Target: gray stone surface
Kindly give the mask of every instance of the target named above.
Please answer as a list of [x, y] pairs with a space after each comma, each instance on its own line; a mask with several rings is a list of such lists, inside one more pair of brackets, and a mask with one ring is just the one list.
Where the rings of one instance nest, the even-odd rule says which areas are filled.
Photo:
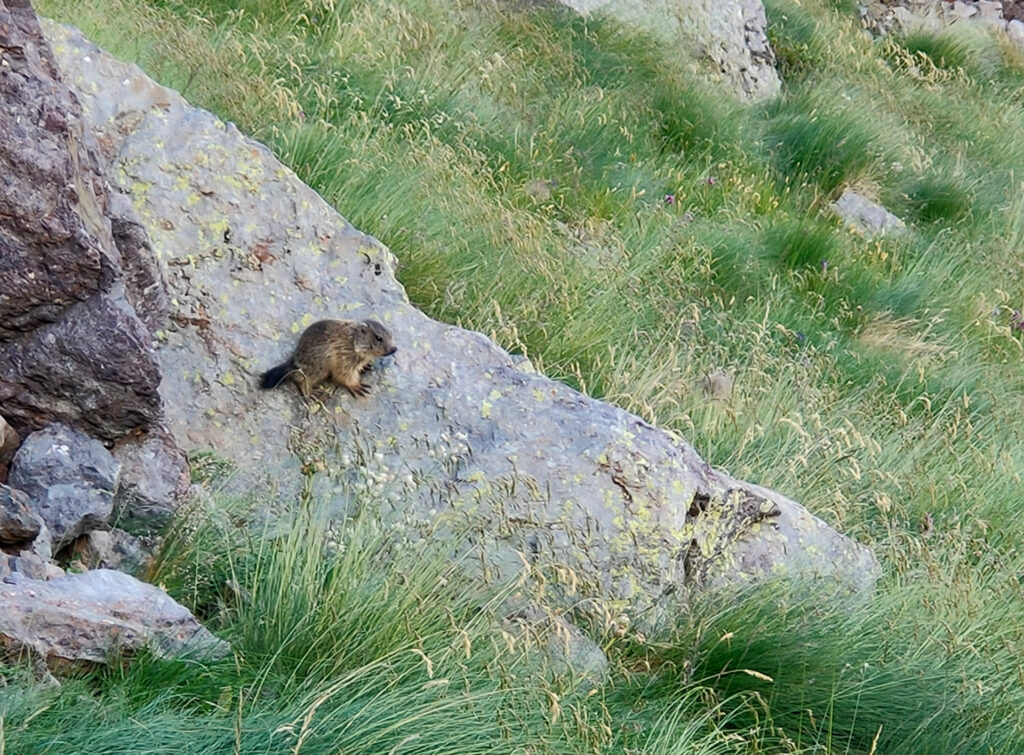
[[767, 20], [762, 0], [559, 0], [563, 4], [585, 15], [598, 13], [612, 16], [647, 33], [669, 45], [677, 47], [684, 53], [710, 61], [719, 78], [733, 91], [744, 99], [761, 100], [775, 96], [780, 91], [781, 83], [775, 68], [775, 56], [766, 34]]
[[[793, 501], [711, 469], [681, 438], [537, 374], [528, 374], [486, 337], [431, 320], [410, 305], [394, 276], [394, 256], [376, 240], [357, 231], [260, 145], [148, 79], [137, 68], [111, 59], [71, 29], [46, 27], [66, 80], [80, 96], [85, 117], [107, 146], [107, 175], [130, 195], [169, 289], [170, 323], [156, 334], [168, 428], [181, 448], [206, 453], [209, 464], [231, 471], [226, 485], [242, 492], [277, 491], [285, 504], [307, 483], [317, 492], [317, 504], [343, 511], [354, 502], [371, 505], [414, 535], [436, 536], [456, 528], [473, 530], [480, 568], [496, 577], [518, 572], [525, 562], [563, 575], [566, 596], [575, 592], [635, 606], [648, 606], [690, 580], [737, 579], [793, 573], [861, 587], [872, 584], [878, 569], [872, 553], [836, 533]], [[287, 357], [304, 327], [323, 317], [377, 318], [394, 333], [399, 352], [370, 371], [371, 397], [356, 399], [341, 390], [308, 405], [292, 390], [259, 391], [258, 374]]]
[[0, 401], [7, 419], [20, 430], [38, 428], [59, 420], [111, 439], [160, 418], [159, 377], [149, 332], [133, 310], [125, 283], [123, 259], [112, 234], [106, 182], [99, 168], [91, 132], [83, 126], [79, 104], [60, 79], [30, 4], [0, 0], [0, 25], [4, 52], [0, 82], [0, 165], [0, 294]]
[[13, 489], [6, 485], [0, 483], [0, 544], [15, 544], [34, 540], [40, 532], [41, 520], [30, 508], [28, 496], [22, 491]]
[[905, 229], [905, 223], [895, 215], [889, 212], [882, 206], [870, 200], [848, 187], [831, 207], [849, 229], [870, 239], [899, 232]]
[[140, 538], [122, 530], [115, 528], [108, 531], [94, 530], [80, 537], [71, 548], [70, 559], [86, 569], [94, 569], [98, 568], [115, 569], [131, 574], [137, 574], [153, 558], [157, 542], [155, 538]]
[[[5, 554], [0, 554], [0, 559], [6, 559], [6, 562], [0, 570], [0, 575], [5, 577], [10, 574], [17, 574], [25, 578], [36, 580], [49, 580], [65, 576], [65, 572], [50, 560], [30, 551], [22, 551], [18, 556], [9, 556]], [[0, 602], [0, 609], [2, 609], [2, 602]]]
[[63, 425], [53, 425], [27, 437], [15, 455], [9, 477], [10, 485], [26, 493], [32, 509], [45, 523], [49, 530], [54, 551], [85, 532], [106, 527], [111, 514], [120, 465], [101, 443]]
[[158, 588], [116, 571], [101, 569], [78, 574], [68, 575], [46, 581], [31, 579], [20, 573], [9, 573], [0, 584], [0, 642], [9, 656], [27, 653], [43, 658], [52, 671], [80, 665], [104, 664], [119, 657], [128, 657], [146, 647], [159, 657], [218, 658], [230, 652], [229, 646], [200, 625], [191, 613]]
[[168, 433], [161, 430], [154, 430], [142, 436], [128, 436], [117, 443], [111, 453], [121, 465], [120, 479], [111, 522], [132, 533], [146, 535], [159, 531], [168, 523], [180, 504], [186, 499], [189, 488], [189, 473], [187, 460]]
[[533, 658], [540, 657], [550, 673], [556, 676], [568, 677], [576, 682], [598, 685], [606, 681], [609, 674], [610, 664], [603, 650], [568, 619], [540, 605], [529, 605], [507, 617], [504, 623], [507, 631], [521, 643], [525, 656]]

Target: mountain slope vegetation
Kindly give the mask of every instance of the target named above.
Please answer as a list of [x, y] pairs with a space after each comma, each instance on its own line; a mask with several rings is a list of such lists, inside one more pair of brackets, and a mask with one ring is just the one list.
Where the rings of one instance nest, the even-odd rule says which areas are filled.
[[[607, 681], [578, 683], [550, 673], [538, 644], [499, 626], [501, 596], [460, 580], [444, 552], [410, 550], [360, 518], [338, 536], [307, 511], [284, 540], [251, 542], [231, 526], [230, 502], [203, 527], [180, 525], [152, 576], [234, 644], [235, 659], [211, 668], [146, 661], [48, 689], [10, 668], [0, 714], [0, 752], [394, 753], [1009, 753], [1024, 750], [1024, 525], [1018, 511], [1024, 485], [1024, 51], [980, 28], [872, 39], [861, 30], [853, 2], [768, 0], [769, 30], [785, 85], [781, 97], [761, 105], [741, 105], [717, 89], [688, 57], [603, 18], [585, 20], [546, 4], [475, 1], [37, 0], [39, 12], [78, 26], [97, 43], [263, 142], [356, 226], [392, 247], [411, 300], [435, 318], [486, 332], [548, 374], [679, 433], [713, 464], [788, 494], [841, 531], [875, 548], [885, 571], [876, 596], [854, 604], [819, 599], [811, 587], [773, 588], [696, 602], [645, 634], [610, 620], [585, 626], [613, 662]], [[908, 231], [872, 241], [844, 228], [828, 207], [849, 186], [906, 219]], [[702, 379], [720, 370], [733, 377], [730, 395], [710, 401]]]

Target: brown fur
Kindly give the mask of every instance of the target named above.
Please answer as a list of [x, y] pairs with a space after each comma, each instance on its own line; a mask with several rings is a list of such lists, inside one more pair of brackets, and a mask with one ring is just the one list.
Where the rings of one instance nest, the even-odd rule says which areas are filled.
[[316, 386], [328, 380], [347, 389], [354, 396], [366, 396], [370, 387], [362, 382], [361, 374], [376, 358], [393, 354], [396, 350], [391, 332], [376, 320], [340, 320], [332, 319], [315, 322], [304, 331], [294, 352], [288, 361], [264, 373], [261, 379], [261, 388], [274, 388], [286, 379], [294, 380], [305, 397], [309, 397]]

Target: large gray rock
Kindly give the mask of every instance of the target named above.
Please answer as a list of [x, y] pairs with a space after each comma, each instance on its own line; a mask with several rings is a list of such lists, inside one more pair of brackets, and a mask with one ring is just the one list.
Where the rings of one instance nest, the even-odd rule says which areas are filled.
[[124, 284], [147, 285], [145, 272], [125, 278], [125, 262], [134, 252], [120, 252], [111, 228], [107, 186], [98, 165], [91, 132], [83, 126], [78, 101], [58, 78], [56, 66], [28, 1], [0, 0], [0, 46], [4, 51], [0, 81], [0, 160], [3, 176], [0, 189], [0, 401], [6, 417], [19, 429], [35, 429], [59, 420], [111, 439], [131, 429], [147, 427], [160, 419], [159, 376], [148, 330], [130, 305], [134, 292]]
[[[170, 324], [158, 334], [162, 392], [170, 430], [179, 445], [217, 459], [236, 489], [277, 491], [285, 497], [311, 484], [318, 504], [338, 509], [371, 504], [412, 536], [439, 536], [446, 531], [472, 529], [482, 571], [500, 577], [517, 572], [526, 563], [551, 577], [548, 585], [627, 605], [647, 608], [689, 581], [742, 580], [764, 575], [817, 575], [855, 587], [870, 585], [878, 572], [873, 556], [785, 497], [731, 478], [707, 465], [685, 441], [613, 406], [596, 401], [544, 377], [522, 371], [511, 357], [484, 336], [431, 320], [410, 305], [394, 276], [394, 256], [376, 240], [357, 231], [260, 145], [148, 79], [137, 68], [111, 59], [73, 30], [49, 25], [47, 31], [67, 81], [80, 96], [85, 117], [107, 146], [107, 175], [129, 192], [170, 290]], [[258, 374], [287, 357], [304, 327], [326, 316], [380, 319], [393, 331], [399, 352], [367, 375], [374, 393], [358, 400], [339, 390], [307, 406], [289, 385], [266, 393], [257, 389]]]
[[28, 578], [21, 573], [9, 574], [0, 583], [0, 643], [11, 656], [27, 652], [45, 660], [51, 671], [82, 665], [104, 664], [113, 659], [128, 657], [145, 648], [162, 658], [181, 657], [203, 659], [222, 657], [230, 651], [229, 646], [200, 625], [189, 611], [169, 597], [163, 590], [116, 571], [102, 569], [43, 581]]
[[54, 551], [86, 532], [107, 527], [113, 506], [120, 465], [101, 443], [63, 425], [53, 425], [28, 436], [15, 455], [9, 477], [11, 486], [25, 492], [32, 509], [44, 521], [50, 532]]
[[762, 0], [558, 0], [583, 15], [597, 13], [608, 14], [661, 40], [667, 45], [681, 48], [685, 53], [709, 60], [724, 83], [741, 97], [753, 100], [762, 100], [779, 94], [781, 83], [775, 65], [775, 55], [767, 37], [767, 18]]

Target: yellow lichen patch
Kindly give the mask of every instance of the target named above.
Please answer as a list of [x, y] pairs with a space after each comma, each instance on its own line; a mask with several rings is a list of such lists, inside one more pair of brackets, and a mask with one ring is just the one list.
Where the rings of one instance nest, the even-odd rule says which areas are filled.
[[480, 408], [481, 417], [485, 419], [489, 419], [491, 415], [491, 411], [493, 407], [493, 403], [487, 400], [482, 400]]

